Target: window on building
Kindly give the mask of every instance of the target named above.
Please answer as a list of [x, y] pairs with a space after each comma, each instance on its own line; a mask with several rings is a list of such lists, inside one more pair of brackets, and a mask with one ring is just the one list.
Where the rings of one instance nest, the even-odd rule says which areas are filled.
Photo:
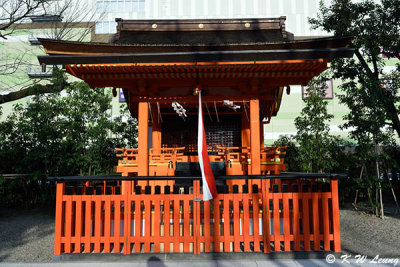
[[32, 23], [37, 23], [54, 22], [61, 22], [63, 18], [62, 16], [58, 15], [45, 14], [45, 15], [32, 16], [31, 19]]
[[[325, 95], [324, 99], [333, 99], [333, 84], [332, 80], [327, 80], [329, 81], [326, 81], [327, 86], [325, 90]], [[304, 100], [307, 96], [307, 86], [302, 86], [302, 99]]]
[[96, 3], [96, 12], [99, 13], [141, 13], [145, 12], [145, 0], [98, 0]]
[[96, 34], [107, 34], [116, 33], [116, 31], [117, 23], [114, 21], [103, 21], [99, 22], [96, 22], [96, 26], [95, 31]]

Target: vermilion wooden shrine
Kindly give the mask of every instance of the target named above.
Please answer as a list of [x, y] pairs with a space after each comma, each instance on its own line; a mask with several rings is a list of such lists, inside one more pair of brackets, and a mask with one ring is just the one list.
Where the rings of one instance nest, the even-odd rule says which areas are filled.
[[[138, 148], [117, 148], [117, 155], [120, 159], [116, 170], [121, 176], [71, 177], [58, 177], [56, 215], [55, 254], [68, 253], [87, 253], [194, 252], [253, 252], [327, 250], [340, 251], [340, 242], [337, 176], [328, 174], [297, 174], [285, 172], [284, 147], [268, 147], [264, 145], [264, 127], [279, 110], [283, 93], [290, 90], [290, 85], [306, 85], [310, 79], [325, 70], [330, 59], [352, 56], [354, 50], [347, 48], [350, 38], [320, 38], [294, 41], [293, 35], [285, 30], [285, 17], [275, 19], [134, 21], [117, 19], [117, 32], [108, 44], [72, 42], [40, 39], [48, 56], [39, 57], [40, 64], [63, 65], [68, 73], [87, 82], [92, 87], [107, 87], [122, 88], [131, 114], [138, 119]], [[195, 91], [202, 87], [204, 121], [211, 164], [216, 179], [219, 195], [211, 201], [202, 202], [197, 151], [197, 124], [198, 100]], [[184, 107], [187, 117], [179, 117], [171, 105], [176, 102]], [[83, 184], [66, 185], [73, 180], [87, 181]], [[236, 106], [235, 111], [227, 101]]]

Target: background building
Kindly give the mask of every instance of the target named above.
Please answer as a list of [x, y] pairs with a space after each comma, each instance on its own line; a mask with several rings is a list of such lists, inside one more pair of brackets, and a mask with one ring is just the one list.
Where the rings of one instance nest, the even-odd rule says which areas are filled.
[[[113, 18], [118, 17], [125, 19], [198, 19], [229, 18], [260, 18], [286, 16], [287, 20], [286, 24], [288, 30], [292, 32], [297, 36], [308, 36], [325, 35], [319, 30], [311, 30], [307, 21], [307, 17], [315, 16], [318, 10], [319, 0], [283, 0], [279, 1], [269, 0], [96, 0], [96, 13], [106, 13], [96, 26], [96, 33], [115, 33], [115, 28], [116, 24]], [[324, 0], [325, 4], [330, 1]]]

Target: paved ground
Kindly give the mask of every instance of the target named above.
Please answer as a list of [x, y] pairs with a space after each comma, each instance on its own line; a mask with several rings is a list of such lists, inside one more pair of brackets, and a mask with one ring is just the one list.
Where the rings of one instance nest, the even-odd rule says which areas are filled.
[[400, 257], [400, 216], [387, 215], [384, 220], [372, 215], [367, 214], [363, 212], [359, 212], [349, 209], [342, 209], [340, 212], [341, 240], [342, 250], [353, 255], [359, 254], [366, 255], [369, 257], [374, 257], [379, 254], [382, 257]]
[[[233, 258], [232, 254], [216, 256], [209, 255], [205, 258], [193, 257], [193, 255], [183, 255], [179, 258], [170, 255], [151, 255], [140, 257], [136, 256], [128, 258], [121, 255], [115, 255], [107, 260], [104, 256], [92, 255], [84, 255], [80, 258], [53, 257], [54, 221], [54, 217], [44, 210], [18, 211], [6, 209], [0, 209], [0, 261], [10, 266], [18, 266], [9, 262], [52, 262], [48, 266], [56, 265], [61, 266], [68, 260], [67, 264], [79, 264], [80, 260], [85, 260], [84, 266], [100, 266], [104, 265], [111, 266], [117, 261], [120, 266], [125, 261], [129, 261], [130, 266], [175, 266], [173, 267], [192, 265], [192, 267], [201, 266], [243, 266], [248, 267], [274, 263], [274, 266], [326, 266], [326, 253], [317, 254], [313, 253], [304, 254], [298, 253], [278, 253], [270, 255], [251, 253], [246, 253]], [[344, 209], [340, 211], [341, 227], [341, 237], [343, 253], [352, 255], [353, 265], [355, 255], [359, 254], [368, 256], [370, 260], [377, 255], [381, 258], [392, 257], [400, 260], [400, 217], [388, 216], [384, 221], [374, 216], [348, 209]], [[103, 261], [105, 263], [89, 263], [97, 260]], [[336, 262], [340, 261], [340, 255], [336, 255]], [[387, 266], [393, 266], [393, 262]], [[186, 261], [191, 259], [190, 264]], [[293, 261], [293, 258], [300, 261]]]
[[393, 263], [377, 264], [371, 262], [367, 262], [362, 264], [357, 263], [353, 260], [348, 263], [334, 262], [336, 263], [328, 263], [324, 260], [300, 259], [302, 260], [265, 260], [249, 261], [245, 260], [241, 261], [217, 260], [206, 261], [202, 260], [196, 261], [172, 261], [166, 262], [154, 259], [147, 261], [123, 262], [112, 263], [106, 262], [81, 262], [45, 263], [8, 263], [0, 264], [0, 266], [15, 267], [30, 266], [53, 267], [51, 266], [62, 267], [66, 266], [103, 267], [153, 267], [184, 267], [188, 266], [193, 267], [205, 267], [209, 266], [216, 267], [229, 267], [233, 266], [244, 267], [258, 267], [262, 266], [281, 267], [297, 267], [301, 266], [312, 267], [317, 267], [321, 266], [325, 267], [342, 266], [368, 266], [372, 267], [381, 266], [397, 266]]
[[53, 243], [54, 239], [54, 217], [47, 212], [42, 210], [33, 210], [27, 211], [25, 210], [17, 211], [9, 209], [0, 209], [0, 262], [48, 262], [52, 261], [54, 249]]

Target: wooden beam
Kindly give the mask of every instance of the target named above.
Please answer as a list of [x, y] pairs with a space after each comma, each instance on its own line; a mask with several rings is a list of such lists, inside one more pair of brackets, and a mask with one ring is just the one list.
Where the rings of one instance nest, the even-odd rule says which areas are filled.
[[[138, 80], [143, 79], [147, 79], [151, 80], [158, 79], [190, 79], [191, 75], [188, 73], [184, 73], [178, 74], [173, 72], [168, 74], [168, 72], [161, 74], [144, 72], [140, 73], [132, 73], [128, 74], [122, 73], [117, 70], [109, 70], [109, 72], [103, 73], [95, 73], [87, 68], [82, 71], [77, 71], [78, 78], [83, 77], [89, 79], [109, 80], [110, 79], [119, 80], [134, 79]], [[229, 76], [234, 79], [237, 78], [285, 78], [285, 79], [299, 77], [314, 76], [318, 74], [318, 69], [306, 69], [302, 71], [281, 71], [277, 70], [271, 71], [261, 71], [257, 72], [255, 71], [233, 72], [229, 72]], [[226, 79], [227, 74], [223, 72], [202, 72], [198, 74], [200, 79]], [[326, 66], [321, 65], [320, 71], [324, 70]]]
[[252, 94], [257, 94], [259, 89], [259, 79], [257, 78], [253, 78], [251, 81], [251, 90]]
[[141, 79], [140, 78], [137, 82], [137, 86], [139, 94], [142, 95], [146, 95], [146, 84], [145, 80]]
[[[165, 103], [176, 101], [183, 101], [186, 103], [197, 103], [198, 101], [195, 96], [152, 96], [148, 97], [146, 96], [133, 96], [132, 99], [135, 102], [146, 101], [152, 103], [160, 102]], [[259, 98], [258, 95], [246, 95], [224, 96], [217, 96], [211, 95], [213, 96], [203, 96], [202, 98], [204, 102], [223, 102], [223, 100], [227, 100], [234, 101], [242, 103], [243, 100], [248, 101], [253, 98]], [[275, 96], [271, 95], [264, 95], [260, 97], [263, 100], [269, 100], [271, 101], [275, 99]]]
[[[293, 85], [302, 85], [307, 84], [310, 79], [314, 76], [315, 72], [308, 72], [298, 76], [288, 77], [284, 77], [274, 76], [264, 78], [262, 83], [267, 82], [270, 87]], [[135, 79], [127, 78], [120, 78], [116, 79], [112, 78], [107, 78], [99, 79], [96, 77], [89, 77], [86, 75], [82, 75], [81, 79], [91, 84], [95, 87], [108, 87], [125, 88], [132, 87], [132, 80]], [[158, 79], [155, 78], [151, 81], [155, 81], [159, 82], [160, 86], [164, 88], [173, 87], [195, 87], [194, 78], [170, 79]], [[208, 79], [207, 82], [201, 82], [205, 79], [200, 79], [200, 83], [204, 84], [204, 87], [233, 86], [237, 86], [237, 83], [247, 80], [247, 82], [250, 78], [239, 77], [237, 78], [232, 78], [227, 81], [227, 79]]]

